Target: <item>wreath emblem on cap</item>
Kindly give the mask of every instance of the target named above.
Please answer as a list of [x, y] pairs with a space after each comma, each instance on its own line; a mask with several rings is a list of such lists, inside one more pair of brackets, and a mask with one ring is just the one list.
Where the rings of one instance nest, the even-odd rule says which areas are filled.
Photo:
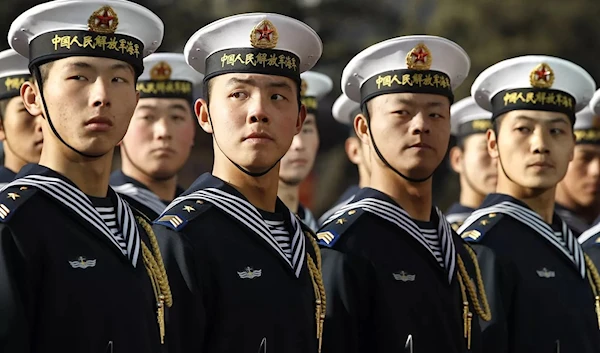
[[430, 51], [424, 43], [418, 43], [406, 56], [406, 64], [409, 69], [418, 70], [429, 70], [431, 66], [432, 62], [432, 56]]
[[171, 67], [168, 63], [164, 61], [160, 61], [160, 62], [154, 65], [150, 71], [150, 77], [152, 80], [159, 81], [169, 80], [171, 76], [172, 72], [172, 68]]
[[530, 74], [530, 83], [532, 87], [539, 88], [550, 88], [554, 81], [554, 75], [553, 71], [547, 63], [541, 63], [532, 70]]
[[119, 23], [117, 13], [109, 6], [103, 6], [98, 10], [93, 13], [88, 20], [88, 29], [94, 32], [107, 34], [111, 34], [115, 32]]
[[256, 48], [265, 49], [270, 49], [274, 48], [277, 44], [278, 38], [278, 33], [276, 28], [273, 23], [268, 20], [263, 20], [253, 28], [250, 35], [250, 41], [252, 46]]
[[306, 80], [301, 80], [300, 90], [300, 94], [301, 96], [305, 96], [306, 92], [308, 88], [308, 82], [307, 84]]

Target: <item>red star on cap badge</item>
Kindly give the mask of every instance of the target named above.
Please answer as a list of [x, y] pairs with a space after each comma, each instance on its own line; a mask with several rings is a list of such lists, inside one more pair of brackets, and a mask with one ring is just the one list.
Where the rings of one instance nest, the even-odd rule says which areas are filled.
[[266, 49], [270, 49], [274, 48], [277, 44], [278, 38], [278, 33], [276, 28], [273, 23], [265, 19], [256, 25], [251, 32], [250, 37], [250, 41], [252, 46], [256, 48]]
[[261, 39], [271, 40], [271, 35], [273, 32], [273, 30], [265, 23], [264, 23], [262, 28], [258, 29], [257, 30], [258, 33], [260, 33], [260, 35], [258, 39], [258, 41], [263, 40]]
[[431, 52], [424, 43], [418, 43], [406, 56], [406, 64], [409, 69], [414, 70], [429, 70], [431, 66], [432, 60]]
[[426, 61], [426, 59], [429, 54], [422, 49], [424, 48], [419, 48], [419, 51], [413, 52], [412, 55], [415, 59], [413, 60], [416, 62], [421, 62], [425, 63]]
[[111, 34], [115, 32], [117, 28], [118, 24], [118, 18], [116, 12], [109, 6], [104, 6], [97, 10], [91, 15], [88, 20], [88, 29], [94, 32]]
[[554, 81], [554, 75], [553, 71], [550, 66], [545, 63], [541, 63], [532, 70], [530, 74], [530, 83], [532, 87], [541, 88], [550, 88]]

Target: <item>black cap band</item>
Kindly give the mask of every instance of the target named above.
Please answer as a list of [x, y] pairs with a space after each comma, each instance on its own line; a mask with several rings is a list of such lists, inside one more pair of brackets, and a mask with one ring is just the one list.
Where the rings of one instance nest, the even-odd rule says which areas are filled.
[[143, 62], [143, 43], [139, 40], [130, 36], [119, 34], [105, 34], [83, 30], [63, 30], [43, 34], [33, 39], [29, 46], [29, 67], [42, 64], [67, 57], [76, 56], [104, 57], [119, 60], [128, 63], [133, 67], [137, 78], [141, 75], [144, 69]]
[[318, 100], [314, 97], [308, 96], [304, 96], [300, 98], [303, 105], [304, 104], [306, 108], [308, 113], [316, 113], [318, 108]]
[[254, 73], [289, 77], [300, 85], [300, 58], [291, 52], [272, 49], [246, 48], [232, 48], [215, 52], [206, 58], [206, 71], [204, 79], [205, 82], [214, 77], [222, 74], [233, 73]]
[[480, 133], [486, 133], [487, 130], [492, 128], [492, 121], [489, 119], [476, 119], [464, 123], [460, 125], [459, 124], [457, 136], [459, 138], [464, 138], [470, 135]]
[[444, 96], [449, 98], [451, 105], [454, 99], [449, 76], [442, 72], [431, 70], [421, 70], [403, 69], [401, 70], [394, 70], [381, 73], [365, 81], [361, 88], [361, 104], [365, 103], [376, 96], [393, 93], [416, 93], [435, 94]]
[[574, 130], [574, 134], [576, 138], [576, 144], [600, 144], [600, 129], [596, 128], [591, 128], [589, 129], [582, 129]]
[[563, 91], [544, 88], [524, 88], [520, 89], [513, 89], [501, 91], [492, 98], [491, 102], [493, 115], [492, 120], [508, 112], [516, 110], [530, 110], [547, 111], [563, 113], [567, 115], [573, 125], [575, 121], [575, 109], [576, 101], [573, 96]]
[[191, 81], [177, 80], [145, 80], [143, 81], [138, 81], [136, 89], [140, 92], [140, 98], [181, 98], [193, 103], [193, 85]]
[[31, 74], [27, 74], [23, 75], [16, 75], [4, 77], [0, 78], [0, 100], [11, 98], [15, 97], [20, 95], [20, 89], [22, 85], [25, 81], [29, 81], [31, 78]]

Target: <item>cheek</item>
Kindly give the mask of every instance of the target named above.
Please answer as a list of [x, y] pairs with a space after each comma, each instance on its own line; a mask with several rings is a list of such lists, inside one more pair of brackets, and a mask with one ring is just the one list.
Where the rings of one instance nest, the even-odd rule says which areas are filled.
[[152, 140], [152, 131], [151, 126], [147, 125], [144, 121], [133, 121], [129, 126], [126, 134], [124, 138], [124, 142], [130, 145], [139, 146], [148, 143]]

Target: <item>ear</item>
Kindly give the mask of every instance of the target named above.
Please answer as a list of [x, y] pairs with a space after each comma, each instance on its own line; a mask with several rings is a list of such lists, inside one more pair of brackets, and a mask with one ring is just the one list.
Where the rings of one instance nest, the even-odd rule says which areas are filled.
[[207, 133], [212, 134], [213, 132], [209, 114], [208, 103], [203, 99], [198, 99], [194, 105], [194, 111], [197, 117], [197, 120], [202, 129]]
[[462, 173], [463, 151], [460, 147], [456, 146], [455, 146], [450, 150], [449, 154], [449, 158], [450, 164], [452, 168], [455, 172], [459, 174]]
[[38, 99], [39, 95], [38, 88], [35, 83], [29, 81], [25, 81], [22, 85], [20, 89], [20, 95], [23, 101], [23, 103], [30, 115], [35, 116], [44, 115], [44, 110], [42, 104], [41, 99]]
[[354, 164], [359, 166], [362, 161], [362, 157], [360, 151], [361, 146], [360, 148], [361, 141], [356, 137], [348, 137], [345, 142], [345, 150], [349, 160]]
[[574, 158], [574, 154], [576, 143], [576, 137], [574, 133], [573, 135], [573, 143], [571, 145], [571, 150], [569, 156], [569, 161], [572, 161]]
[[491, 129], [488, 129], [486, 133], [487, 141], [488, 154], [489, 154], [491, 158], [496, 159], [499, 155], [498, 151], [497, 138], [495, 131]]
[[136, 90], [136, 106], [139, 102], [140, 96], [140, 91]]
[[4, 141], [6, 138], [6, 136], [3, 125], [3, 119], [0, 119], [0, 141]]
[[370, 145], [371, 141], [370, 140], [370, 133], [367, 119], [362, 113], [355, 116], [354, 121], [354, 126], [356, 134], [361, 141], [366, 145]]
[[298, 117], [296, 124], [296, 130], [295, 135], [296, 135], [302, 131], [302, 127], [307, 115], [307, 111], [305, 105], [303, 104], [301, 104], [299, 112]]

